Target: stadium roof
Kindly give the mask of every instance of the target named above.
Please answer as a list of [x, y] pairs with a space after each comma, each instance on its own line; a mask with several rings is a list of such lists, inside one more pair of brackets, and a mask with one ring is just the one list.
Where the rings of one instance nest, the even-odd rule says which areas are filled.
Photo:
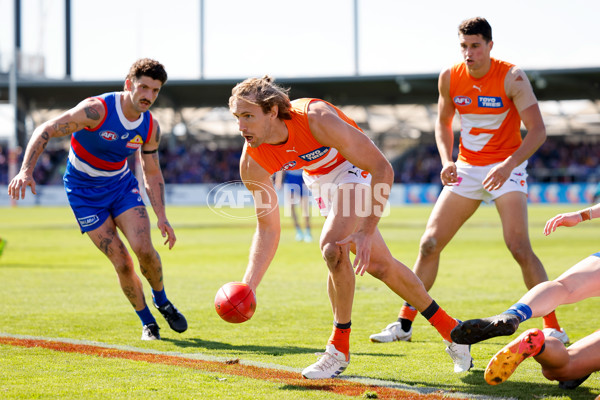
[[[339, 105], [382, 105], [405, 104], [431, 104], [437, 102], [437, 74], [410, 74], [404, 75], [349, 76], [345, 77], [282, 78], [277, 80], [279, 84], [291, 88], [290, 96], [294, 98], [305, 97], [315, 97], [327, 100]], [[19, 98], [27, 109], [44, 108], [70, 108], [83, 98], [111, 91], [120, 90], [123, 86], [123, 81], [78, 81], [20, 77], [18, 85]], [[600, 68], [591, 68], [529, 70], [527, 72], [539, 100], [574, 100], [579, 99], [600, 100]], [[162, 90], [157, 105], [176, 108], [187, 107], [207, 107], [226, 106], [232, 87], [242, 79], [218, 79], [214, 80], [169, 80]], [[9, 84], [7, 74], [0, 74], [0, 102], [8, 102]]]

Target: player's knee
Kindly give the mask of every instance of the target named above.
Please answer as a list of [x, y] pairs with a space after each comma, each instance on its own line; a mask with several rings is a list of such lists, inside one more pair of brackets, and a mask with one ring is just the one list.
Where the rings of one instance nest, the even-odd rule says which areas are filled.
[[511, 253], [514, 259], [518, 262], [525, 262], [528, 258], [533, 253], [531, 247], [526, 243], [520, 240], [509, 239], [506, 242], [507, 247]]
[[546, 379], [551, 380], [561, 381], [565, 381], [575, 379], [577, 378], [571, 377], [565, 369], [566, 368], [551, 368], [543, 367], [542, 365], [542, 373]]
[[428, 256], [435, 253], [437, 245], [437, 241], [435, 237], [426, 235], [424, 235], [421, 239], [419, 251], [422, 256]]
[[129, 276], [135, 274], [135, 272], [133, 264], [130, 260], [125, 259], [117, 262], [113, 262], [113, 265], [116, 272], [119, 276]]
[[326, 243], [321, 246], [322, 257], [325, 261], [330, 269], [334, 268], [339, 265], [342, 258], [342, 247], [334, 243]]
[[381, 263], [374, 262], [370, 262], [367, 271], [369, 274], [378, 279], [384, 281], [386, 281], [386, 277], [388, 276], [390, 270], [389, 265]]
[[141, 265], [148, 265], [155, 264], [160, 261], [160, 257], [156, 251], [152, 246], [144, 246], [134, 250], [135, 253]]

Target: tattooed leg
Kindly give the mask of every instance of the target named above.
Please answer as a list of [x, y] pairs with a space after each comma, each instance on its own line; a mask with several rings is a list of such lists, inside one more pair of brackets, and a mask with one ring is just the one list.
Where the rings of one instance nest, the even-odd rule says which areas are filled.
[[113, 265], [116, 272], [123, 292], [136, 311], [139, 311], [145, 308], [146, 304], [144, 296], [142, 283], [138, 275], [135, 273], [133, 261], [125, 245], [120, 238], [117, 232], [113, 221], [109, 218], [101, 227], [88, 233], [88, 235], [94, 243], [109, 259]]
[[116, 218], [116, 222], [120, 229], [125, 234], [132, 249], [138, 259], [142, 275], [146, 278], [152, 289], [159, 291], [163, 289], [163, 275], [161, 259], [158, 253], [152, 245], [150, 224], [147, 210], [143, 205], [129, 210], [123, 213]]

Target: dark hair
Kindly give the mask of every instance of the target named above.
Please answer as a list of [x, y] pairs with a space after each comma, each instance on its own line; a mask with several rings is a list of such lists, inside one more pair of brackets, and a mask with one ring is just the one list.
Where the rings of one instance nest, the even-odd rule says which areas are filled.
[[232, 94], [229, 100], [230, 109], [235, 98], [240, 98], [250, 103], [260, 106], [264, 114], [268, 113], [274, 105], [278, 106], [278, 119], [291, 120], [291, 104], [288, 93], [290, 89], [281, 87], [274, 83], [274, 79], [267, 75], [262, 78], [249, 78], [238, 84], [232, 89]]
[[486, 19], [481, 17], [476, 17], [465, 20], [459, 25], [458, 30], [460, 34], [467, 35], [475, 35], [480, 34], [486, 42], [492, 41], [492, 29], [490, 25]]
[[138, 79], [142, 76], [147, 76], [155, 80], [159, 80], [164, 86], [167, 80], [167, 74], [163, 65], [157, 61], [152, 59], [147, 58], [143, 58], [138, 60], [132, 65], [128, 74], [126, 78], [130, 80]]

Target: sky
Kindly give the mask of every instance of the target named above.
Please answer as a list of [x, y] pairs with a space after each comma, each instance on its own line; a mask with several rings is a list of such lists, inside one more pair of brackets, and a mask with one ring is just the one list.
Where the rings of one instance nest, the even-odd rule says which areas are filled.
[[[122, 80], [136, 58], [150, 57], [163, 62], [171, 79], [199, 79], [243, 78], [268, 74], [277, 77], [310, 77], [436, 73], [461, 59], [456, 27], [464, 19], [475, 16], [484, 16], [492, 24], [494, 41], [492, 56], [514, 63], [525, 69], [600, 67], [600, 36], [597, 30], [600, 0], [506, 0], [502, 1], [396, 0], [358, 0], [358, 41], [355, 47], [354, 0], [204, 0], [204, 57], [201, 63], [200, 40], [200, 0], [101, 0], [72, 0], [72, 80]], [[21, 0], [22, 20], [21, 46], [24, 56], [43, 56], [46, 77], [59, 79], [65, 77], [65, 57], [64, 0]], [[6, 71], [12, 58], [14, 0], [0, 0], [0, 70]]]

